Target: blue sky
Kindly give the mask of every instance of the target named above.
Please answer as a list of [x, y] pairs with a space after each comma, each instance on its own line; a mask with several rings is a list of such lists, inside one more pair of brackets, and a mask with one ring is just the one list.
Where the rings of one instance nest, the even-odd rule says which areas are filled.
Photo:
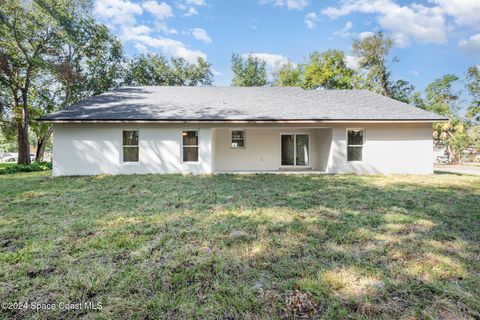
[[229, 85], [231, 81], [230, 61], [232, 53], [246, 54], [251, 53], [265, 60], [269, 66], [290, 60], [297, 63], [306, 62], [310, 52], [317, 50], [340, 49], [346, 52], [349, 64], [355, 67], [355, 61], [350, 52], [352, 40], [382, 30], [396, 40], [393, 53], [400, 61], [393, 66], [394, 77], [409, 80], [421, 91], [430, 82], [446, 73], [453, 73], [464, 77], [467, 68], [473, 65], [480, 65], [480, 0], [433, 0], [416, 2], [395, 0], [351, 0], [339, 1], [317, 0], [155, 0], [94, 0], [93, 14], [121, 39], [129, 56], [146, 52], [157, 52], [169, 56], [181, 56], [193, 62], [199, 55], [211, 62], [215, 71], [215, 85]]

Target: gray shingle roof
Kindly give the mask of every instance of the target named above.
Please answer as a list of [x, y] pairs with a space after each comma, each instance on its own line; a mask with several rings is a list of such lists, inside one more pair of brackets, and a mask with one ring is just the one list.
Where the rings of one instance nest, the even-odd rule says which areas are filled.
[[42, 116], [39, 121], [76, 121], [139, 120], [152, 121], [156, 120], [205, 121], [256, 120], [373, 120], [446, 120], [447, 118], [365, 90], [304, 90], [300, 88], [273, 87], [123, 87], [85, 100], [59, 111]]

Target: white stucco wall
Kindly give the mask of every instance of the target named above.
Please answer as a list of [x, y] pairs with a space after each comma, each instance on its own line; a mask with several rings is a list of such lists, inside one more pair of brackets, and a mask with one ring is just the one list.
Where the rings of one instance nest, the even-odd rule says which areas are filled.
[[214, 129], [214, 167], [216, 171], [266, 171], [279, 170], [281, 167], [281, 160], [280, 137], [282, 133], [289, 134], [293, 133], [310, 135], [310, 157], [309, 165], [305, 167], [314, 170], [325, 170], [328, 158], [330, 143], [330, 129], [296, 128], [267, 128], [246, 128], [246, 148], [240, 149], [231, 148], [231, 128], [218, 128]]
[[[194, 126], [163, 126], [148, 124], [54, 124], [53, 139], [53, 175], [84, 175], [107, 174], [135, 174], [158, 173], [192, 173], [196, 174], [212, 172], [211, 129], [207, 127], [201, 128]], [[181, 162], [182, 130], [199, 130], [199, 163]], [[139, 130], [139, 163], [123, 163], [121, 158], [122, 146], [122, 130]]]
[[[432, 129], [429, 123], [405, 124], [392, 123], [376, 124], [333, 124], [314, 127], [310, 124], [302, 128], [291, 125], [250, 124], [236, 127], [246, 129], [246, 149], [231, 149], [231, 126], [216, 124], [214, 129], [210, 124], [193, 125], [171, 124], [58, 124], [54, 124], [53, 175], [131, 174], [158, 173], [192, 173], [196, 174], [231, 171], [268, 171], [280, 169], [280, 133], [310, 133], [310, 164], [309, 169], [332, 173], [352, 172], [361, 174], [366, 173], [418, 173], [425, 174], [433, 172]], [[140, 163], [121, 163], [122, 141], [122, 130], [139, 129]], [[363, 151], [363, 162], [347, 162], [346, 128], [361, 128], [365, 130], [365, 143]], [[181, 158], [181, 132], [188, 129], [199, 130], [199, 163], [182, 163]]]
[[[350, 172], [363, 174], [368, 173], [394, 173], [427, 174], [433, 173], [433, 150], [432, 125], [428, 123], [414, 123], [406, 124], [387, 123], [383, 124], [370, 124], [338, 125], [333, 128], [333, 135], [331, 152], [326, 171], [330, 173], [339, 173]], [[346, 132], [347, 128], [361, 128], [365, 130], [365, 143], [363, 149], [363, 161], [359, 162], [346, 162], [347, 144], [347, 136]]]

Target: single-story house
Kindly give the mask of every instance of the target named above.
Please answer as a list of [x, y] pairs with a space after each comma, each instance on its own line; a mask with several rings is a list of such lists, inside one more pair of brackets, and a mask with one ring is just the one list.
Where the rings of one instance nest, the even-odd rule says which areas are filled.
[[365, 90], [304, 90], [300, 88], [276, 87], [123, 87], [80, 102], [44, 116], [37, 120], [53, 123], [53, 175], [139, 174], [158, 173], [189, 173], [198, 174], [240, 172], [275, 172], [284, 170], [335, 173], [397, 173], [428, 174], [433, 172], [432, 123], [449, 119]]

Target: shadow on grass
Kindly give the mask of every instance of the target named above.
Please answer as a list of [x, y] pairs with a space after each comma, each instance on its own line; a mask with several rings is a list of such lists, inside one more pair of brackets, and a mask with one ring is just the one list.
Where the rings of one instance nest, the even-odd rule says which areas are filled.
[[465, 174], [453, 172], [440, 170], [436, 170], [435, 169], [434, 174], [439, 175], [448, 175], [459, 176], [474, 175], [472, 174]]
[[[1, 205], [0, 236], [2, 283], [12, 284], [2, 288], [0, 299], [8, 301], [102, 301], [105, 307], [100, 311], [57, 310], [43, 313], [44, 317], [90, 315], [165, 318], [276, 318], [289, 316], [288, 301], [295, 289], [308, 294], [315, 310], [305, 315], [326, 318], [399, 318], [403, 317], [460, 318], [479, 317], [480, 255], [480, 179], [467, 176], [411, 176], [247, 175], [190, 176], [170, 175], [74, 177], [48, 178], [41, 174], [27, 174], [1, 178], [0, 188], [5, 200]], [[2, 310], [8, 316], [37, 317], [33, 311]]]

